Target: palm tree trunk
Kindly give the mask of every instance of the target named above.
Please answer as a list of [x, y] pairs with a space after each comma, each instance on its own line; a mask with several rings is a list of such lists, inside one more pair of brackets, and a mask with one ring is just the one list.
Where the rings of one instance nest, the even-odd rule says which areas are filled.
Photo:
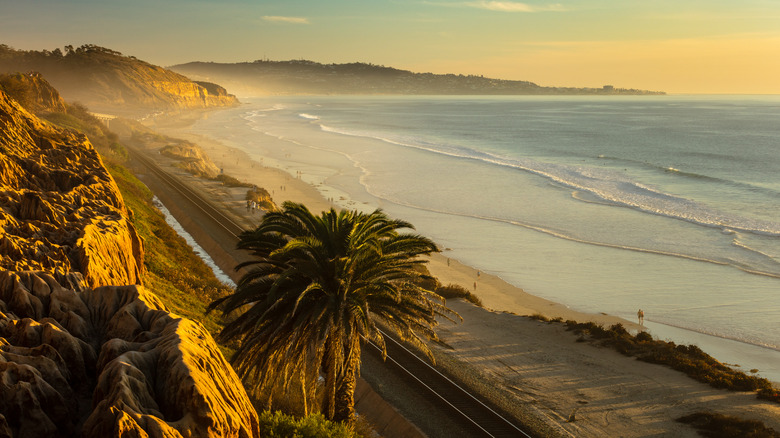
[[301, 370], [300, 375], [300, 380], [302, 396], [303, 402], [304, 416], [309, 416], [308, 401], [307, 381], [303, 370]]
[[333, 420], [347, 424], [351, 424], [354, 420], [354, 403], [355, 405], [354, 396], [356, 385], [356, 377], [358, 361], [351, 361], [345, 371], [345, 374], [337, 386], [335, 397], [334, 415]]

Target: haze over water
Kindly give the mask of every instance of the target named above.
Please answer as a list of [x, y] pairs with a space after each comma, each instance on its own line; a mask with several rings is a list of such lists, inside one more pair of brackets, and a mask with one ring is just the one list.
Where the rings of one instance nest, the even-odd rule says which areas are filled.
[[761, 364], [761, 374], [778, 382], [780, 370], [765, 364], [780, 363], [780, 160], [777, 154], [780, 147], [780, 97], [577, 97], [277, 97], [252, 100], [248, 105], [214, 114], [196, 125], [193, 130], [242, 149], [266, 165], [278, 166], [313, 183], [339, 206], [369, 210], [380, 207], [393, 216], [407, 220], [446, 249], [443, 254], [500, 277], [530, 293], [588, 312], [603, 312], [635, 320], [637, 308], [642, 308], [654, 334], [679, 341], [709, 344], [717, 350], [736, 350], [724, 338], [764, 348], [751, 350]]

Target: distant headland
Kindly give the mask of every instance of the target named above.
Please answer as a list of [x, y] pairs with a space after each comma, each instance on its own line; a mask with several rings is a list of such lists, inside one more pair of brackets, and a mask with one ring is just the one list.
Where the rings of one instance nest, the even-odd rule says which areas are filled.
[[507, 80], [470, 75], [420, 73], [367, 63], [324, 64], [306, 60], [275, 61], [258, 60], [253, 62], [232, 63], [192, 62], [168, 67], [169, 69], [195, 79], [217, 82], [239, 95], [302, 94], [331, 95], [336, 94], [447, 95], [662, 95], [666, 92], [621, 88], [608, 84], [599, 88], [553, 87], [541, 86], [529, 81]]

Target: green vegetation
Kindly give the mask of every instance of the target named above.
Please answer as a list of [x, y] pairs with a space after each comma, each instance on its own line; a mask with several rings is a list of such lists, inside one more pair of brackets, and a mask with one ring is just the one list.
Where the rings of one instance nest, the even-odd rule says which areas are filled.
[[238, 247], [252, 252], [256, 259], [239, 266], [253, 268], [240, 281], [235, 293], [212, 303], [209, 308], [218, 308], [226, 314], [239, 313], [220, 333], [219, 340], [239, 343], [232, 361], [239, 375], [258, 384], [257, 395], [261, 395], [281, 379], [287, 388], [292, 382], [300, 390], [305, 404], [314, 398], [319, 375], [324, 376], [322, 411], [328, 419], [350, 423], [354, 420], [354, 393], [362, 343], [364, 338], [384, 347], [384, 340], [376, 321], [431, 355], [420, 334], [435, 340], [436, 316], [453, 313], [437, 301], [437, 296], [415, 283], [424, 276], [418, 268], [426, 262], [418, 257], [438, 250], [433, 242], [419, 235], [399, 233], [400, 229], [413, 228], [409, 223], [390, 219], [379, 210], [370, 214], [331, 210], [316, 217], [303, 205], [286, 201], [281, 211], [267, 213], [258, 227], [241, 235]]
[[[778, 392], [767, 379], [751, 376], [723, 364], [693, 345], [677, 345], [673, 342], [654, 340], [647, 332], [639, 332], [636, 336], [632, 336], [620, 323], [607, 328], [594, 323], [579, 323], [570, 320], [565, 323], [570, 331], [580, 335], [579, 341], [587, 341], [586, 334], [601, 345], [610, 347], [627, 356], [631, 356], [643, 361], [665, 365], [681, 372], [696, 380], [714, 387], [738, 391], [760, 391], [759, 397], [779, 402]], [[535, 318], [545, 320], [544, 316]]]
[[261, 436], [270, 438], [274, 437], [295, 438], [350, 438], [356, 436], [348, 427], [340, 423], [329, 422], [322, 414], [313, 414], [303, 418], [297, 418], [293, 416], [285, 414], [279, 411], [272, 412], [268, 411], [264, 411], [259, 415], [260, 431]]
[[735, 417], [711, 413], [696, 413], [676, 419], [677, 421], [690, 425], [699, 430], [699, 434], [705, 437], [712, 438], [780, 438], [780, 432], [767, 427], [758, 421], [744, 420]]
[[222, 327], [221, 321], [213, 314], [204, 316], [207, 303], [230, 293], [233, 289], [224, 285], [216, 278], [211, 270], [183, 239], [165, 222], [165, 218], [153, 203], [153, 193], [124, 167], [111, 162], [108, 167], [122, 193], [127, 207], [132, 213], [132, 222], [144, 242], [144, 264], [146, 271], [144, 277], [145, 285], [163, 300], [173, 312], [202, 323], [215, 337]]
[[[218, 281], [211, 270], [183, 239], [166, 223], [163, 216], [152, 202], [152, 192], [122, 165], [111, 163], [108, 167], [119, 187], [128, 208], [132, 213], [132, 221], [144, 242], [145, 257], [144, 262], [146, 270], [144, 277], [146, 287], [160, 297], [170, 310], [180, 315], [202, 323], [215, 338], [225, 324], [216, 313], [206, 314], [206, 304], [232, 292], [232, 288], [227, 287]], [[328, 421], [320, 414], [296, 416], [279, 412], [271, 413], [267, 411], [260, 413], [261, 436], [274, 437], [346, 437], [371, 436], [371, 426], [364, 422], [358, 422], [357, 432], [350, 432], [345, 426]], [[234, 354], [233, 350], [223, 344], [218, 344], [226, 358]]]

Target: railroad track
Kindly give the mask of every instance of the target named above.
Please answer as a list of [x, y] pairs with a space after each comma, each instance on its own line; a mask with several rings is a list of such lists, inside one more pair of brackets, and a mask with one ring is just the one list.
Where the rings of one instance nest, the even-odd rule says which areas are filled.
[[[504, 437], [533, 437], [529, 433], [483, 402], [460, 385], [444, 375], [404, 346], [388, 333], [382, 332], [386, 341], [387, 357], [385, 362], [388, 370], [395, 373], [411, 388], [415, 388], [418, 393], [434, 403], [445, 406], [447, 411], [462, 424], [464, 428], [471, 431], [471, 436], [503, 438]], [[228, 236], [232, 236], [235, 244], [244, 228], [225, 215], [222, 209], [208, 201], [177, 177], [168, 173], [141, 151], [130, 149], [132, 157], [141, 163], [162, 182], [168, 185], [189, 203], [191, 208], [196, 208], [222, 228]], [[375, 354], [381, 354], [379, 347], [371, 343]]]
[[225, 215], [221, 208], [216, 206], [204, 198], [187, 184], [183, 182], [177, 177], [164, 170], [147, 155], [141, 151], [127, 147], [132, 157], [141, 163], [161, 181], [169, 186], [190, 203], [190, 207], [195, 208], [199, 210], [216, 224], [220, 226], [223, 230], [237, 242], [241, 233], [246, 229]]

